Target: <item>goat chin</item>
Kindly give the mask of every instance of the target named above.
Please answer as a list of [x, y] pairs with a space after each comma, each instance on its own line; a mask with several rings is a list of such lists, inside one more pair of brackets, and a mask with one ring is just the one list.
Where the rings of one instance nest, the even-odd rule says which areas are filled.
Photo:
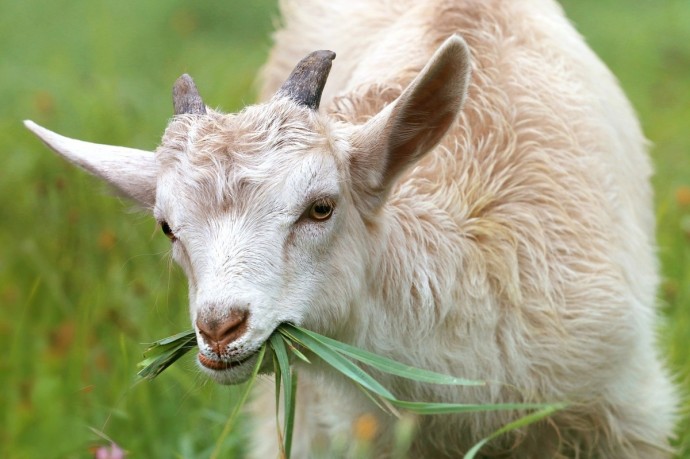
[[[676, 391], [654, 347], [655, 291], [658, 283], [650, 162], [637, 118], [615, 80], [551, 0], [329, 0], [283, 0], [283, 22], [262, 75], [261, 103], [231, 115], [207, 108], [191, 77], [184, 75], [174, 85], [174, 114], [154, 154], [65, 138], [27, 121], [26, 126], [58, 153], [150, 210], [171, 242], [173, 257], [188, 276], [190, 313], [199, 341], [202, 371], [223, 385], [247, 380], [257, 351], [279, 323], [294, 323], [411, 365], [490, 383], [480, 387], [433, 386], [384, 376], [380, 378], [400, 399], [459, 403], [570, 402], [569, 407], [548, 420], [496, 438], [481, 450], [486, 457], [666, 458], [675, 421]], [[394, 449], [395, 422], [340, 376], [317, 364], [303, 366], [297, 396], [293, 457], [323, 454], [323, 438], [355, 438], [358, 419], [372, 415], [377, 427], [371, 446], [374, 457], [389, 457]], [[496, 411], [419, 418], [411, 448], [412, 457], [460, 457], [474, 444], [518, 416], [518, 412]], [[275, 440], [275, 396], [262, 385], [254, 405], [256, 424], [250, 457], [274, 457], [280, 449]]]

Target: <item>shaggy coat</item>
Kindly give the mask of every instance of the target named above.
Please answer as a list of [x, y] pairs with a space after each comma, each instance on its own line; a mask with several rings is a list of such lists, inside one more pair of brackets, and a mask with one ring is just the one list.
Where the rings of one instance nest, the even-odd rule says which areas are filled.
[[[585, 44], [553, 0], [489, 0], [383, 1], [348, 0], [325, 2], [282, 2], [283, 27], [276, 32], [274, 49], [263, 72], [263, 98], [272, 94], [300, 56], [323, 46], [339, 52], [321, 104], [332, 118], [361, 124], [397, 97], [428, 60], [435, 49], [452, 33], [464, 37], [471, 51], [472, 78], [462, 114], [441, 144], [400, 178], [370, 233], [367, 297], [338, 337], [412, 364], [468, 377], [508, 383], [484, 389], [454, 389], [421, 387], [397, 382], [397, 395], [414, 399], [474, 402], [569, 400], [574, 407], [541, 425], [503, 438], [482, 451], [488, 456], [533, 457], [668, 458], [668, 438], [673, 431], [674, 391], [654, 348], [655, 295], [657, 283], [650, 163], [638, 121], [613, 76]], [[505, 413], [421, 418], [414, 448], [416, 457], [457, 457], [472, 443], [510, 419]], [[314, 386], [314, 406], [309, 409], [310, 437], [319, 426], [346, 428], [358, 411], [344, 395], [322, 395]]]
[[[191, 320], [199, 334], [201, 368], [220, 383], [236, 383], [248, 377], [255, 353], [279, 323], [292, 322], [408, 364], [466, 378], [488, 381], [485, 386], [461, 388], [414, 383], [390, 376], [376, 375], [399, 399], [463, 403], [568, 402], [568, 408], [545, 421], [495, 439], [480, 451], [484, 457], [647, 459], [671, 457], [668, 441], [674, 426], [675, 391], [655, 349], [655, 291], [658, 283], [649, 159], [637, 119], [614, 78], [580, 38], [553, 0], [286, 0], [281, 3], [283, 22], [263, 74], [262, 103], [231, 116], [205, 108], [188, 76], [181, 105], [195, 108], [173, 118], [155, 154], [78, 142], [26, 123], [52, 148], [151, 209], [173, 242], [173, 255], [189, 277]], [[362, 416], [375, 420], [374, 457], [386, 457], [392, 450], [396, 419], [383, 413], [348, 382], [318, 364], [301, 365], [293, 457], [305, 457], [328, 450], [330, 442], [351, 439]], [[459, 457], [475, 443], [521, 414], [506, 411], [419, 417], [409, 455], [421, 458]], [[318, 48], [338, 53], [317, 110], [297, 104], [279, 89], [298, 60]], [[252, 458], [276, 457], [273, 383], [264, 382], [257, 392]], [[211, 341], [202, 329], [227, 320], [241, 324], [227, 347]], [[333, 212], [325, 219], [312, 218], [316, 204]], [[233, 368], [218, 370], [232, 360]]]

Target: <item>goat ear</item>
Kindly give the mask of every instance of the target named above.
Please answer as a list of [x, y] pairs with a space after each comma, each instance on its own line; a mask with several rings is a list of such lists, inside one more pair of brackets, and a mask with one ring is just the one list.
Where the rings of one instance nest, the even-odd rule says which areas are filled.
[[379, 207], [385, 200], [395, 181], [405, 169], [412, 165], [437, 145], [455, 121], [461, 109], [467, 93], [470, 75], [470, 60], [468, 46], [460, 36], [450, 36], [435, 53], [424, 68], [395, 102], [389, 105], [359, 129], [353, 137], [352, 171], [354, 180], [364, 184], [367, 189], [365, 195], [376, 198], [373, 207]]
[[157, 169], [153, 153], [124, 147], [95, 144], [65, 137], [57, 134], [38, 125], [28, 120], [23, 123], [51, 149], [71, 162], [112, 185], [126, 196], [133, 199], [145, 208], [152, 209], [155, 202], [155, 197]]

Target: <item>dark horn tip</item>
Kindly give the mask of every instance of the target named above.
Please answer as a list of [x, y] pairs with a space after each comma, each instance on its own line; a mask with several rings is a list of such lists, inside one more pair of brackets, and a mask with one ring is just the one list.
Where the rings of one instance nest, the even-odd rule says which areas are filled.
[[175, 115], [184, 114], [206, 114], [206, 108], [204, 103], [193, 80], [189, 75], [185, 73], [176, 80], [173, 87], [173, 99], [174, 113]]
[[333, 61], [336, 57], [336, 53], [330, 50], [318, 50], [311, 54], [318, 56], [321, 59]]
[[277, 94], [291, 99], [299, 104], [315, 110], [319, 107], [321, 96], [328, 76], [331, 69], [332, 63], [336, 56], [335, 52], [328, 50], [319, 50], [311, 53], [301, 60], [296, 66], [288, 78], [279, 90]]

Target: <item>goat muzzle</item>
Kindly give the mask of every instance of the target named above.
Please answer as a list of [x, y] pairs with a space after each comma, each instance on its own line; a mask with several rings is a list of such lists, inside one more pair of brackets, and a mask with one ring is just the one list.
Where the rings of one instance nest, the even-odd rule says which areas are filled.
[[233, 310], [221, 319], [211, 318], [198, 318], [196, 324], [203, 342], [208, 346], [213, 353], [220, 357], [224, 356], [229, 345], [236, 341], [244, 335], [248, 327], [249, 312], [245, 310]]

